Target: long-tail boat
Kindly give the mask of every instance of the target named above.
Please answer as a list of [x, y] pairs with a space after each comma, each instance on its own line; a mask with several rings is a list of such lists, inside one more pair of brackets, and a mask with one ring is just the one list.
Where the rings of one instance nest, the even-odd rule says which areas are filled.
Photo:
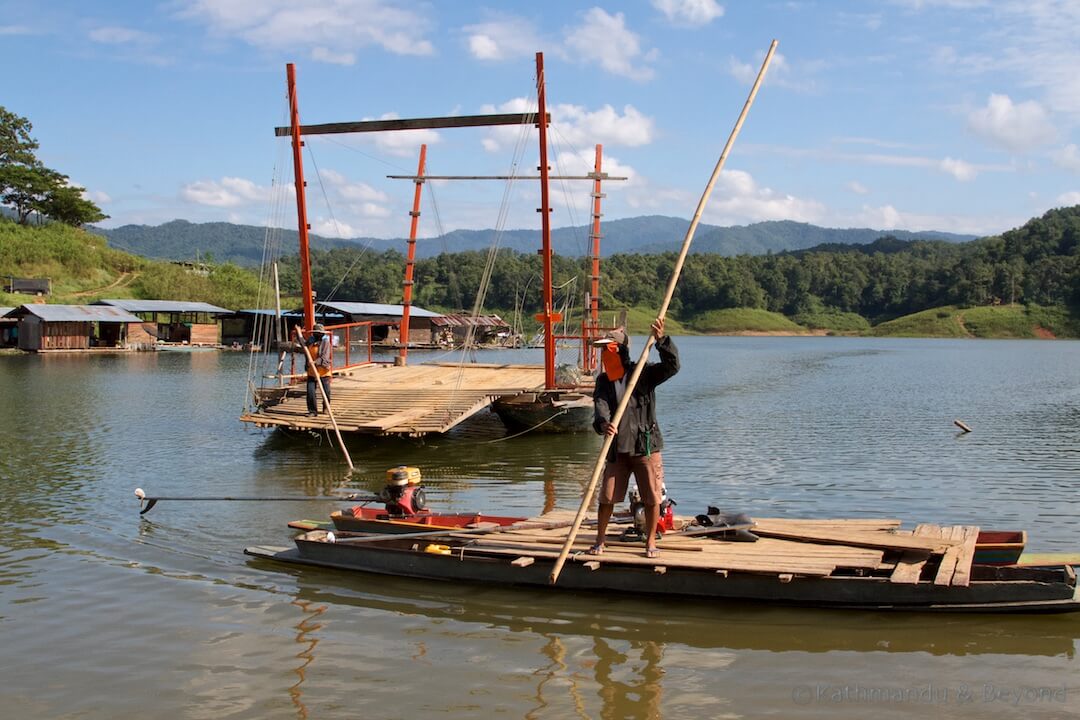
[[641, 543], [622, 543], [617, 535], [610, 535], [601, 554], [589, 553], [592, 537], [578, 540], [555, 585], [549, 579], [570, 524], [570, 514], [557, 511], [531, 520], [502, 526], [391, 535], [312, 530], [295, 537], [295, 548], [256, 546], [245, 549], [246, 554], [276, 561], [423, 579], [571, 590], [613, 591], [654, 596], [710, 598], [825, 607], [888, 610], [970, 612], [1070, 612], [1080, 610], [1075, 569], [1068, 563], [1035, 567], [986, 565], [975, 561], [979, 527], [971, 526], [942, 527], [924, 524], [905, 531], [898, 520], [852, 519], [803, 520], [758, 518], [751, 529], [757, 542], [731, 542], [731, 533], [711, 534], [695, 527], [665, 534], [657, 558], [645, 557]]

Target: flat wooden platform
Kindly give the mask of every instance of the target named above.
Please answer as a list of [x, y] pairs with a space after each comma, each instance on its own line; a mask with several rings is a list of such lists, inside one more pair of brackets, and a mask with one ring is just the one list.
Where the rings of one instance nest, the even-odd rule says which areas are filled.
[[[420, 436], [445, 433], [473, 415], [488, 407], [496, 398], [544, 389], [544, 371], [541, 365], [522, 365], [426, 363], [406, 366], [379, 364], [350, 369], [347, 374], [335, 375], [331, 383], [331, 403], [340, 431], [383, 435]], [[297, 430], [333, 429], [328, 414], [307, 417], [305, 383], [288, 387], [281, 401], [241, 416], [240, 420], [261, 427], [279, 427]]]
[[[923, 580], [939, 585], [968, 586], [977, 528], [920, 526], [915, 531], [899, 529], [899, 519], [830, 519], [814, 520], [757, 518], [751, 532], [760, 537], [756, 542], [734, 542], [705, 537], [683, 537], [677, 532], [667, 533], [659, 543], [660, 558], [645, 559], [642, 543], [620, 543], [619, 536], [625, 526], [610, 526], [602, 555], [592, 556], [585, 553], [595, 540], [593, 527], [583, 527], [575, 538], [573, 560], [587, 562], [772, 574], [784, 577], [827, 577], [832, 575], [889, 577], [893, 583], [916, 584]], [[568, 534], [569, 527], [502, 531], [489, 535], [458, 533], [449, 536], [469, 541], [470, 547], [491, 554], [527, 558], [556, 558]], [[574, 512], [557, 510], [527, 521], [560, 525], [572, 523]]]

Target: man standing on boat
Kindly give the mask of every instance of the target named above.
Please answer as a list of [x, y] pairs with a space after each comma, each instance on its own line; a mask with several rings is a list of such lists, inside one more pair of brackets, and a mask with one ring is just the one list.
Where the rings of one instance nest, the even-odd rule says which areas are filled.
[[332, 372], [333, 356], [332, 338], [322, 324], [315, 324], [310, 335], [305, 342], [307, 346], [317, 345], [317, 349], [309, 351], [314, 361], [314, 367], [309, 363], [306, 367], [307, 373], [306, 396], [308, 416], [318, 416], [318, 411], [316, 377], [321, 382], [325, 395], [323, 412], [328, 412], [326, 405], [330, 400], [330, 381]]
[[603, 553], [605, 535], [615, 504], [625, 499], [630, 475], [634, 476], [645, 511], [646, 525], [646, 557], [657, 557], [655, 533], [659, 517], [663, 474], [659, 452], [664, 445], [655, 414], [655, 388], [676, 374], [680, 367], [677, 349], [669, 336], [664, 335], [664, 318], [657, 318], [651, 326], [661, 362], [647, 364], [642, 371], [617, 429], [610, 421], [625, 394], [627, 381], [636, 366], [630, 357], [628, 336], [624, 330], [618, 329], [609, 332], [594, 344], [603, 346], [601, 357], [603, 372], [597, 377], [594, 393], [594, 428], [598, 433], [615, 436], [608, 454], [599, 496], [598, 519], [596, 541], [589, 554]]

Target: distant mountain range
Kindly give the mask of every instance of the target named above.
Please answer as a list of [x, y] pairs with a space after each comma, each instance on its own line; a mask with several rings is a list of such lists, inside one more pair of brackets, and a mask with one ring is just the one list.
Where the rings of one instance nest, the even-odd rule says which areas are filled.
[[[210, 256], [216, 262], [231, 261], [242, 266], [258, 266], [262, 261], [266, 228], [219, 222], [197, 224], [182, 220], [176, 220], [157, 226], [127, 225], [112, 229], [90, 228], [105, 237], [113, 248], [151, 258], [192, 261]], [[930, 231], [919, 232], [874, 230], [862, 228], [836, 229], [789, 221], [771, 221], [742, 226], [724, 227], [700, 224], [691, 250], [696, 253], [713, 253], [729, 256], [801, 250], [823, 245], [866, 245], [886, 236], [892, 236], [902, 240], [940, 240], [963, 243], [977, 236]], [[679, 250], [690, 221], [667, 216], [643, 216], [606, 222], [602, 227], [601, 251], [603, 256], [622, 253], [654, 254]], [[494, 230], [457, 230], [438, 237], [417, 241], [418, 257], [430, 257], [441, 253], [490, 249], [498, 234], [501, 247], [527, 253], [536, 251], [540, 243], [539, 232], [534, 230], [509, 230], [499, 234]], [[312, 235], [312, 248], [323, 250], [345, 247], [363, 247], [378, 252], [392, 249], [405, 253], [406, 239], [381, 239], [369, 238], [335, 239]], [[588, 227], [580, 226], [553, 229], [552, 241], [556, 253], [571, 256], [587, 256], [590, 244]], [[298, 233], [294, 230], [279, 230], [283, 254], [288, 255], [298, 246]]]

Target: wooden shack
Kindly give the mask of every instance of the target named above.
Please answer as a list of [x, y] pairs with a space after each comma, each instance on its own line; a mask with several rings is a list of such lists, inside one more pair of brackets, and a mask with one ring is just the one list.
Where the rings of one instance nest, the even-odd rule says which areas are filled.
[[[221, 329], [222, 344], [227, 345], [237, 344], [244, 345], [253, 342], [261, 348], [274, 348], [278, 332], [286, 343], [293, 338], [294, 329], [298, 326], [303, 327], [304, 319], [303, 309], [294, 309], [281, 312], [281, 321], [276, 321], [274, 309], [240, 309], [230, 316], [221, 318]], [[315, 316], [315, 322], [333, 326], [347, 321], [341, 313], [318, 312]], [[276, 332], [274, 326], [276, 322], [280, 322], [280, 327]]]
[[127, 330], [130, 325], [139, 323], [139, 318], [119, 308], [104, 306], [32, 304], [25, 304], [7, 313], [6, 317], [18, 319], [17, 339], [19, 349], [36, 352], [113, 350], [129, 350]]
[[[336, 312], [344, 316], [344, 322], [372, 322], [372, 341], [379, 344], [397, 345], [401, 343], [400, 327], [404, 306], [390, 304], [334, 301], [316, 303], [321, 312]], [[433, 320], [442, 316], [436, 313], [414, 305], [410, 309], [410, 318], [408, 344], [413, 345], [434, 345], [433, 328]]]
[[471, 328], [473, 345], [513, 345], [515, 340], [509, 324], [497, 315], [482, 315], [474, 316], [467, 314], [449, 314], [431, 319], [435, 332], [435, 338], [439, 345], [458, 347], [463, 346]]
[[15, 308], [13, 307], [0, 307], [0, 348], [8, 348], [17, 347], [18, 329], [18, 319], [14, 317], [7, 317]]
[[105, 299], [93, 304], [116, 307], [136, 316], [140, 320], [128, 329], [130, 343], [137, 344], [162, 342], [176, 344], [203, 345], [215, 346], [221, 344], [221, 332], [220, 319], [234, 314], [231, 310], [200, 302], [161, 300]]
[[4, 291], [10, 294], [20, 293], [40, 296], [50, 294], [51, 290], [51, 280], [48, 278], [19, 278], [12, 276], [7, 276], [4, 280]]

